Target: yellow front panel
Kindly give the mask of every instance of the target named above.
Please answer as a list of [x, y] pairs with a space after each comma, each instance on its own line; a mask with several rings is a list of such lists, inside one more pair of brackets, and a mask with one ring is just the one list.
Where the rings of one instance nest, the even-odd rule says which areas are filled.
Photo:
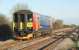
[[13, 21], [13, 30], [14, 32], [15, 23]]
[[27, 27], [32, 27], [32, 25], [33, 27], [32, 22], [27, 22]]
[[20, 29], [23, 29], [23, 24], [24, 23], [20, 22]]

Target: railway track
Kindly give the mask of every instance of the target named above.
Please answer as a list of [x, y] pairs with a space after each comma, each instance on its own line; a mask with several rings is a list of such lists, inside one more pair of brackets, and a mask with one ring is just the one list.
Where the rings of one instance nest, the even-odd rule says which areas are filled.
[[37, 40], [41, 39], [42, 37], [34, 39], [33, 40], [23, 41], [12, 41], [8, 43], [8, 42], [2, 45], [0, 45], [0, 50], [18, 50], [26, 46], [30, 45], [31, 42], [35, 42]]
[[[27, 47], [25, 47], [19, 50], [54, 50], [55, 47], [66, 38], [66, 36], [69, 36], [71, 34], [67, 33], [62, 34], [64, 33], [61, 34], [59, 35], [60, 34], [56, 35], [54, 34], [56, 37], [53, 36], [49, 38], [48, 39], [35, 44]], [[69, 35], [67, 35], [67, 34], [68, 34]]]
[[44, 46], [38, 50], [54, 50], [55, 47], [61, 42], [65, 39], [63, 36], [60, 37], [51, 42], [45, 46]]
[[63, 33], [65, 34], [61, 33], [59, 34], [57, 33], [55, 34], [50, 37], [46, 36], [48, 37], [42, 37], [35, 39], [27, 41], [15, 41], [7, 43], [3, 44], [5, 45], [0, 45], [0, 50], [45, 50], [50, 48], [51, 44], [53, 45], [52, 48], [54, 48], [57, 44], [63, 40], [64, 40], [64, 36], [68, 33]]
[[54, 46], [58, 44], [57, 43], [62, 41], [63, 39], [64, 41], [64, 37], [62, 36], [57, 37], [59, 38], [55, 38], [51, 37], [43, 41], [39, 42], [27, 47], [22, 48], [19, 50], [44, 50], [50, 48], [48, 46], [52, 45], [50, 44], [55, 45], [52, 47], [56, 47]]
[[[51, 37], [47, 37], [45, 38], [38, 38], [33, 40], [27, 41], [15, 41], [8, 43], [3, 44], [5, 45], [0, 46], [0, 50], [22, 50], [29, 47], [30, 46], [34, 45], [38, 43], [40, 43], [47, 40], [48, 41], [52, 40], [49, 38]], [[41, 39], [41, 40], [40, 41], [40, 39]], [[41, 45], [40, 44], [40, 46], [41, 46]]]

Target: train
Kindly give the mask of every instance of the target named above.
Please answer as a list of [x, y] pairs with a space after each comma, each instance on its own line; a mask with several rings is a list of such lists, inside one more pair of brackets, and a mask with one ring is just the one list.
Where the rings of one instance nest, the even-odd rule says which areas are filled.
[[19, 39], [32, 39], [38, 37], [39, 37], [42, 36], [40, 37], [44, 36], [51, 35], [53, 28], [53, 20], [51, 19], [54, 19], [50, 16], [43, 15], [32, 11], [30, 10], [19, 10], [13, 13], [13, 25], [12, 23], [13, 27], [13, 32], [14, 38]]

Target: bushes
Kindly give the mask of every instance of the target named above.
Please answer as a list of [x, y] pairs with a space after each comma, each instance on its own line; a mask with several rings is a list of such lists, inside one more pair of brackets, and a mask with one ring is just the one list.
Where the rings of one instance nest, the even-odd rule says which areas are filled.
[[0, 26], [0, 40], [4, 40], [11, 39], [13, 37], [11, 28], [10, 27], [8, 24], [3, 24], [1, 25]]

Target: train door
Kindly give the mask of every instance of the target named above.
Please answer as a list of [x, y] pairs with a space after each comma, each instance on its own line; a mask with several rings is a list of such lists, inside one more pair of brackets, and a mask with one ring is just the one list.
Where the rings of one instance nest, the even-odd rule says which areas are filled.
[[13, 32], [18, 34], [15, 35], [17, 36], [21, 34], [19, 32], [20, 24], [20, 17], [16, 14], [14, 14], [13, 19]]
[[27, 25], [26, 23], [27, 30], [29, 33], [33, 32], [33, 26], [32, 22], [33, 22], [32, 18], [32, 14], [27, 14]]

